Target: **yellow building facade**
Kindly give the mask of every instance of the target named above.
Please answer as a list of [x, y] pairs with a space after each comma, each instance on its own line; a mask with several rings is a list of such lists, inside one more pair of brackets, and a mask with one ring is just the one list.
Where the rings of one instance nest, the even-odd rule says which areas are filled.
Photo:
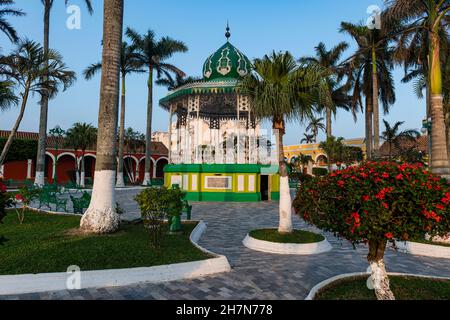
[[[314, 167], [327, 167], [327, 156], [324, 151], [319, 148], [320, 143], [314, 143], [312, 144], [304, 144], [296, 145], [284, 146], [284, 150], [285, 156], [289, 163], [295, 157], [299, 156], [300, 154], [307, 155], [311, 156], [314, 161]], [[348, 139], [343, 141], [344, 144], [348, 146], [352, 146], [361, 148], [365, 156], [366, 149], [364, 141], [364, 138], [356, 138], [354, 139]]]

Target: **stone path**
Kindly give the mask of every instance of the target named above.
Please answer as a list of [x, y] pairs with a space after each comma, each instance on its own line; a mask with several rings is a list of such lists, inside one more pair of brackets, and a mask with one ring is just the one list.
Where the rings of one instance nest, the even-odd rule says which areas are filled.
[[[227, 256], [233, 268], [232, 272], [191, 280], [177, 281], [160, 284], [152, 284], [146, 283], [124, 287], [89, 289], [77, 291], [65, 291], [0, 297], [0, 299], [186, 299], [190, 300], [203, 299], [212, 299], [216, 300], [231, 299], [241, 300], [252, 299], [304, 299], [312, 287], [318, 283], [333, 276], [344, 273], [365, 271], [368, 267], [366, 261], [367, 249], [359, 245], [355, 251], [347, 241], [340, 241], [329, 234], [325, 234], [333, 247], [332, 251], [323, 254], [311, 256], [282, 256], [251, 251], [241, 244], [247, 232], [255, 228], [276, 226], [278, 220], [277, 203], [194, 203], [193, 219], [204, 219], [208, 226], [199, 244], [210, 250]], [[450, 260], [415, 256], [389, 250], [385, 255], [388, 272], [414, 273], [450, 277]], [[125, 218], [132, 219], [139, 216], [137, 208], [132, 200], [137, 191], [120, 191], [118, 195], [118, 202], [128, 212]], [[314, 228], [307, 226], [294, 216], [295, 227], [318, 232]]]

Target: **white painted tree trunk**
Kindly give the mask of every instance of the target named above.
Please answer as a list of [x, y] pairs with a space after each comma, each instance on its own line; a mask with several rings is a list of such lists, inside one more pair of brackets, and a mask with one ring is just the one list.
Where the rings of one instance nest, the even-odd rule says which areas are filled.
[[390, 288], [390, 284], [383, 259], [376, 261], [370, 263], [370, 268], [371, 275], [367, 282], [368, 288], [375, 291], [376, 296], [378, 300], [395, 300], [395, 297], [393, 293]]
[[107, 233], [111, 233], [115, 231], [119, 228], [120, 219], [118, 214], [116, 213], [115, 192], [115, 188], [116, 174], [115, 170], [107, 170], [103, 171], [96, 171], [95, 174], [94, 184], [92, 198], [89, 207], [86, 212], [82, 217], [80, 226], [82, 230], [87, 230], [91, 232], [102, 234]]
[[151, 178], [150, 173], [146, 172], [144, 176], [143, 182], [142, 184], [143, 186], [147, 186], [151, 184]]
[[118, 172], [117, 174], [117, 178], [116, 187], [119, 188], [123, 188], [125, 187], [125, 183], [123, 175], [123, 172]]
[[293, 231], [292, 218], [292, 202], [290, 193], [289, 182], [289, 177], [280, 177], [280, 195], [279, 212], [280, 216], [279, 227], [279, 233], [289, 233]]
[[81, 171], [80, 184], [80, 185], [83, 189], [85, 186], [85, 172], [83, 171]]
[[43, 172], [38, 172], [37, 170], [35, 178], [35, 185], [41, 187], [45, 185], [45, 173]]

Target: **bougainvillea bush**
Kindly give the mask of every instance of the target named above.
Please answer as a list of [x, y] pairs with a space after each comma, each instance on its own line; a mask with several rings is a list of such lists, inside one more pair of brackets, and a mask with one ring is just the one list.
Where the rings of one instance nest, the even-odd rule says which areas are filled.
[[[433, 236], [446, 236], [450, 231], [450, 189], [447, 181], [433, 175], [420, 164], [415, 165], [386, 162], [369, 162], [308, 181], [301, 186], [294, 201], [294, 206], [296, 213], [309, 223], [350, 241], [354, 244], [365, 243], [369, 245], [369, 251], [368, 260], [372, 268], [372, 278], [374, 272], [380, 268], [386, 281], [388, 295], [390, 295], [389, 284], [385, 273], [383, 259], [386, 246], [388, 242], [393, 243], [397, 240], [405, 240], [424, 238], [426, 234]], [[381, 298], [378, 291], [377, 296]]]

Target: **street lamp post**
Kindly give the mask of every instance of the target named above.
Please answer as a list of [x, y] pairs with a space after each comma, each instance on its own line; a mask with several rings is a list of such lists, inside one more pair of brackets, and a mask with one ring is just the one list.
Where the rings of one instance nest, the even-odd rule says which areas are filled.
[[50, 137], [54, 138], [55, 142], [55, 150], [56, 156], [55, 154], [54, 173], [54, 179], [53, 183], [56, 184], [57, 184], [57, 167], [58, 157], [59, 143], [65, 134], [65, 131], [58, 126], [56, 126], [56, 127], [50, 130], [49, 133]]
[[431, 155], [432, 145], [432, 121], [431, 117], [427, 119], [425, 119], [423, 120], [422, 125], [422, 133], [427, 134], [429, 142], [428, 143], [428, 163], [430, 170], [431, 168], [431, 163], [432, 159]]

